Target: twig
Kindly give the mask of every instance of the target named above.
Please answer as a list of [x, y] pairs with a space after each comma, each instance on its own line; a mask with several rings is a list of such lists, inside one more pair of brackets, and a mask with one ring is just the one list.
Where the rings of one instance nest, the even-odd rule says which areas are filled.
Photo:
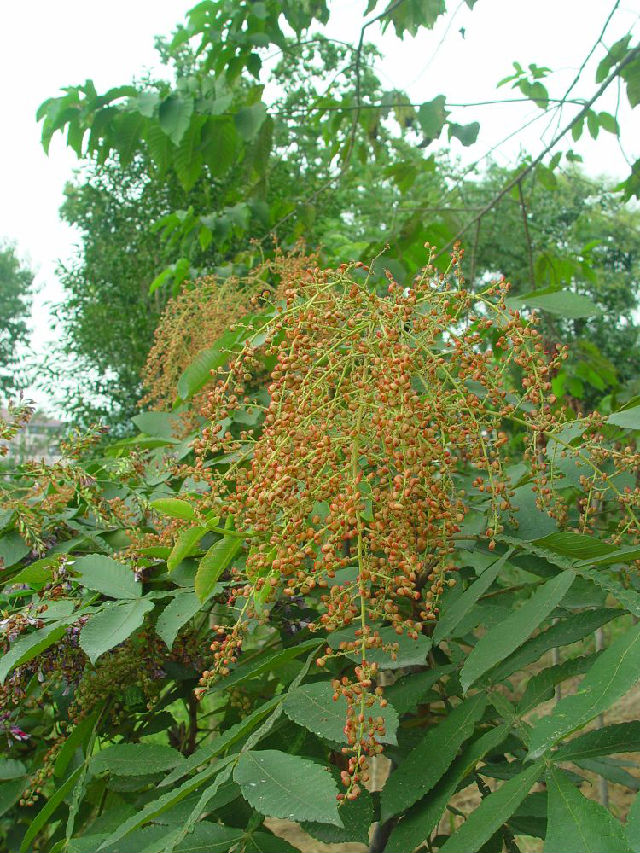
[[193, 692], [190, 692], [187, 699], [188, 709], [188, 733], [187, 742], [184, 751], [184, 755], [188, 757], [195, 751], [197, 743], [198, 721], [198, 703]]
[[521, 209], [523, 221], [523, 225], [526, 243], [529, 267], [530, 283], [532, 290], [535, 290], [535, 279], [532, 244], [529, 231], [527, 211], [522, 188], [522, 180], [520, 180], [517, 185], [518, 187], [519, 201]]
[[475, 282], [475, 277], [477, 261], [477, 253], [478, 249], [481, 225], [481, 221], [479, 220], [476, 227], [471, 259], [470, 280], [471, 286], [473, 289]]
[[375, 827], [369, 848], [367, 853], [384, 853], [389, 838], [396, 821], [391, 819], [383, 823], [378, 823]]
[[[609, 802], [609, 794], [608, 781], [602, 776], [599, 777], [599, 791], [600, 803], [606, 808], [608, 808]], [[595, 631], [595, 649], [597, 653], [604, 649], [604, 634], [602, 626]], [[596, 728], [604, 728], [604, 715], [600, 714], [597, 718], [596, 723]]]
[[[586, 57], [582, 63], [575, 76], [560, 102], [560, 106], [567, 102], [567, 98], [579, 80], [585, 68], [598, 46], [602, 41], [604, 35], [613, 16], [617, 10], [620, 4], [620, 0], [616, 0], [607, 18], [597, 39]], [[560, 112], [559, 112], [556, 127], [559, 123]], [[544, 131], [545, 135], [550, 125]]]
[[364, 36], [367, 28], [373, 24], [381, 20], [392, 12], [402, 4], [405, 0], [394, 0], [385, 10], [370, 20], [365, 22], [361, 28], [358, 44], [356, 49], [355, 68], [355, 106], [353, 114], [351, 133], [349, 142], [349, 146], [345, 156], [341, 170], [341, 174], [348, 164], [351, 158], [353, 150], [361, 108], [361, 60], [364, 43]]

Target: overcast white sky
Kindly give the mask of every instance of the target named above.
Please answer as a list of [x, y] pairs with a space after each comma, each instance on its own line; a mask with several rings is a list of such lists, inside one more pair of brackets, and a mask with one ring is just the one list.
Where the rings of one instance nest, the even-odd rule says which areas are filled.
[[[98, 91], [129, 81], [147, 69], [159, 71], [153, 44], [155, 34], [168, 35], [196, 0], [43, 0], [24, 3], [0, 0], [0, 71], [3, 117], [0, 139], [0, 238], [15, 243], [19, 254], [36, 272], [37, 295], [34, 301], [34, 349], [41, 351], [47, 338], [56, 334], [44, 304], [61, 299], [61, 289], [55, 274], [57, 263], [70, 259], [77, 236], [57, 219], [64, 186], [71, 177], [77, 160], [57, 136], [47, 158], [41, 149], [35, 115], [38, 105], [65, 86], [93, 78]], [[443, 93], [450, 103], [466, 103], [494, 98], [496, 81], [510, 73], [512, 60], [551, 66], [555, 73], [547, 82], [552, 95], [561, 96], [596, 39], [614, 0], [479, 0], [471, 12], [462, 0], [448, 0], [449, 15], [431, 32], [422, 30], [418, 37], [400, 43], [390, 34], [378, 40], [385, 57], [379, 68], [384, 84], [407, 90], [413, 101], [422, 102]], [[475, 160], [513, 130], [540, 112], [532, 105], [514, 104], [452, 110], [451, 119], [460, 123], [481, 121], [479, 142], [468, 151], [453, 143], [466, 160]], [[597, 142], [580, 142], [587, 172], [621, 178], [629, 169], [616, 138], [602, 132]], [[335, 0], [330, 34], [345, 40], [357, 38], [365, 0]], [[609, 46], [628, 31], [639, 32], [640, 9], [637, 0], [622, 0], [603, 42]], [[522, 147], [535, 155], [548, 139], [543, 134], [547, 121], [543, 118], [501, 149], [501, 162], [513, 161]], [[624, 151], [631, 162], [640, 156], [640, 107], [632, 114], [623, 95], [620, 107]], [[594, 59], [573, 94], [587, 97], [593, 92]], [[615, 84], [595, 109], [616, 112]]]

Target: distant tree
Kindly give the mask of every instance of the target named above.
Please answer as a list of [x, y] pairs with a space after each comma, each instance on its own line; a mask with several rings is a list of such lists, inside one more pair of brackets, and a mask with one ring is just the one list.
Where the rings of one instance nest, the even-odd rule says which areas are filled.
[[0, 245], [0, 397], [7, 398], [15, 394], [24, 381], [20, 366], [19, 349], [28, 342], [28, 326], [27, 321], [30, 311], [30, 302], [33, 274], [26, 268], [22, 266], [16, 255], [14, 247], [10, 245]]
[[[576, 168], [546, 176], [547, 186], [530, 179], [522, 190], [508, 195], [482, 219], [474, 241], [469, 240], [467, 271], [477, 279], [501, 273], [512, 285], [512, 293], [542, 311], [546, 338], [571, 343], [571, 356], [556, 384], [556, 393], [568, 393], [590, 408], [611, 391], [626, 389], [626, 395], [637, 394], [637, 365], [640, 359], [640, 329], [637, 310], [640, 303], [640, 211], [630, 208], [605, 180], [590, 178]], [[471, 208], [483, 206], [508, 179], [508, 170], [492, 165], [483, 181], [466, 182], [460, 199]]]

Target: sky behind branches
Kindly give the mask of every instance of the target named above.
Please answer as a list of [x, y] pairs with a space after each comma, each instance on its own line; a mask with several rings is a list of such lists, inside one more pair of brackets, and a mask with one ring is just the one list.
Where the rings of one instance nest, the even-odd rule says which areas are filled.
[[[111, 0], [107, 5], [91, 0], [35, 0], [31, 4], [3, 3], [0, 7], [0, 71], [3, 81], [4, 132], [0, 136], [0, 239], [15, 243], [19, 255], [37, 274], [32, 323], [34, 351], [41, 352], [56, 333], [55, 318], [46, 306], [63, 298], [55, 267], [71, 260], [79, 236], [57, 218], [65, 184], [72, 176], [78, 161], [59, 135], [54, 138], [48, 158], [41, 149], [35, 115], [38, 105], [63, 87], [92, 78], [99, 92], [148, 73], [162, 73], [154, 48], [154, 35], [169, 35], [196, 0]], [[399, 42], [390, 32], [381, 37], [377, 26], [366, 31], [384, 54], [377, 68], [384, 86], [405, 89], [416, 104], [444, 93], [450, 105], [520, 96], [506, 87], [496, 91], [496, 83], [512, 71], [512, 61], [552, 66], [554, 73], [546, 82], [552, 96], [561, 97], [593, 45], [613, 4], [612, 0], [479, 0], [472, 12], [463, 0], [448, 0], [449, 13], [430, 31], [422, 30], [417, 37]], [[493, 156], [503, 165], [513, 164], [522, 150], [535, 156], [580, 107], [568, 104], [556, 125], [530, 102], [451, 108], [451, 120], [461, 124], [479, 120], [481, 129], [477, 144], [466, 150], [454, 139], [451, 151], [468, 165], [499, 145]], [[640, 158], [640, 109], [630, 112], [623, 92], [618, 113], [623, 132], [622, 149], [614, 136], [602, 132], [596, 142], [582, 139], [579, 146], [587, 173], [619, 179], [628, 172], [627, 160]], [[347, 41], [357, 41], [365, 0], [336, 0], [328, 35]], [[622, 0], [603, 41], [608, 47], [628, 31], [638, 32], [640, 11], [634, 0]], [[575, 98], [588, 97], [594, 92], [595, 57], [572, 94]], [[618, 89], [615, 83], [594, 109], [616, 113]], [[500, 141], [532, 119], [531, 124], [507, 142]], [[46, 405], [47, 395], [38, 395], [38, 402]]]

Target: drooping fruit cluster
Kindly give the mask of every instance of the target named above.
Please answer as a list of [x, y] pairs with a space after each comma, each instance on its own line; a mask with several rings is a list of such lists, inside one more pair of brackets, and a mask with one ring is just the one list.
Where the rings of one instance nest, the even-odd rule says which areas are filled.
[[142, 380], [147, 392], [141, 400], [139, 405], [161, 410], [171, 407], [174, 399], [177, 380], [199, 351], [211, 345], [231, 324], [249, 310], [249, 293], [239, 287], [237, 279], [227, 279], [222, 284], [213, 276], [206, 276], [193, 281], [177, 296], [168, 303], [155, 331], [153, 344], [146, 361], [142, 374]]
[[[505, 470], [503, 420], [517, 413], [536, 433], [554, 426], [550, 379], [563, 354], [545, 355], [536, 328], [505, 306], [506, 284], [491, 285], [479, 294], [466, 291], [458, 271], [461, 254], [455, 251], [448, 274], [438, 274], [430, 263], [407, 288], [391, 279], [376, 286], [367, 267], [357, 263], [332, 272], [313, 268], [283, 274], [286, 304], [263, 330], [261, 348], [254, 339], [221, 373], [202, 410], [209, 423], [196, 447], [200, 476], [210, 482], [212, 496], [250, 543], [245, 572], [235, 572], [231, 595], [246, 598], [238, 624], [219, 629], [213, 648], [218, 670], [223, 673], [240, 648], [243, 622], [279, 597], [312, 596], [320, 613], [311, 630], [347, 631], [336, 650], [326, 649], [317, 662], [322, 666], [335, 655], [358, 659], [353, 678], [339, 682], [350, 712], [346, 729], [352, 755], [348, 773], [350, 793], [366, 771], [366, 756], [378, 750], [380, 722], [368, 709], [378, 673], [370, 651], [382, 648], [393, 654], [395, 645], [381, 638], [382, 626], [416, 639], [437, 617], [444, 587], [455, 584], [454, 546], [467, 513], [466, 488], [486, 496], [487, 534], [491, 544], [511, 510], [512, 485]], [[251, 380], [266, 358], [273, 363], [267, 399], [250, 395]], [[248, 411], [264, 413], [260, 425], [245, 427]], [[206, 461], [222, 454], [228, 465], [210, 467]], [[207, 671], [204, 686], [216, 675]]]
[[[139, 404], [158, 410], [168, 410], [174, 402], [178, 380], [185, 369], [191, 364], [198, 353], [209, 348], [238, 320], [249, 312], [265, 291], [271, 296], [278, 285], [277, 275], [273, 276], [274, 262], [266, 259], [243, 277], [231, 276], [222, 280], [214, 276], [205, 276], [188, 283], [178, 295], [169, 301], [154, 333], [154, 342], [148, 355], [141, 377], [146, 392]], [[305, 266], [314, 261], [314, 256], [306, 254], [301, 242], [286, 255], [288, 269]], [[182, 415], [187, 428], [191, 428], [199, 407], [197, 398], [190, 411]], [[276, 259], [281, 262], [285, 255], [280, 249], [276, 249]]]

